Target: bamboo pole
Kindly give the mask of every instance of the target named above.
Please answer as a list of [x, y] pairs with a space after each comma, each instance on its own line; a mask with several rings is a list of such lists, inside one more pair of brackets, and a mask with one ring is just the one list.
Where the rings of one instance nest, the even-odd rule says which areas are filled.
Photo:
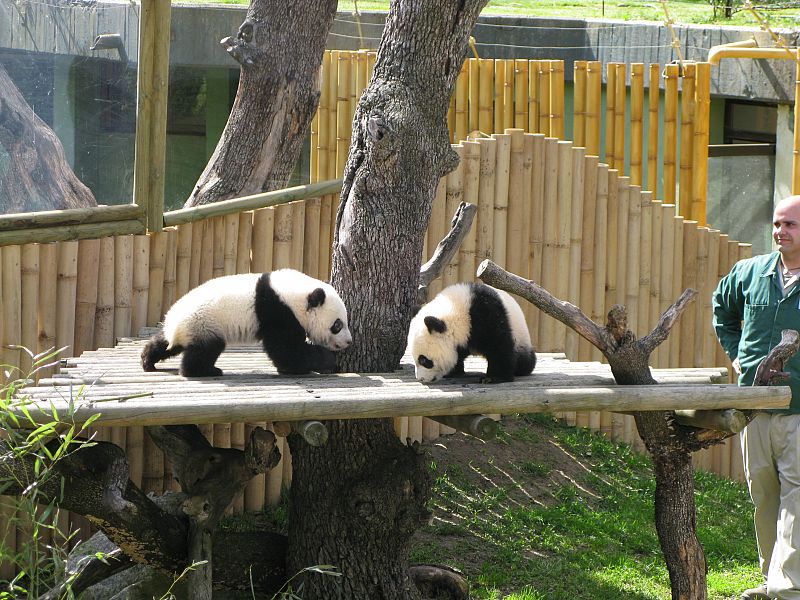
[[273, 251], [274, 219], [275, 213], [274, 209], [269, 208], [254, 211], [253, 226], [253, 240], [251, 264], [251, 271], [254, 273], [261, 273], [271, 271], [273, 267]]
[[646, 161], [647, 167], [647, 189], [658, 195], [658, 167], [659, 115], [661, 66], [657, 63], [649, 65], [648, 110], [648, 134], [647, 157]]
[[57, 286], [56, 344], [58, 348], [67, 347], [64, 356], [74, 356], [74, 345], [75, 322], [74, 318], [76, 305], [77, 272], [78, 250], [78, 241], [59, 242], [58, 247]]
[[212, 242], [212, 272], [211, 277], [215, 278], [225, 275], [225, 217], [216, 217], [210, 220], [212, 235], [213, 235]]
[[239, 223], [239, 215], [226, 215], [223, 219], [223, 275], [232, 275], [237, 273], [237, 257], [238, 245]]
[[[684, 256], [684, 218], [679, 216], [673, 216], [674, 223], [673, 230], [674, 241], [673, 246], [674, 249], [672, 271], [673, 275], [669, 297], [672, 303], [684, 289], [682, 277]], [[683, 338], [682, 331], [682, 327], [673, 327], [670, 337], [670, 367], [678, 367], [680, 364], [680, 349]]]
[[522, 265], [520, 273], [523, 277], [530, 278], [531, 274], [531, 262], [529, 258], [529, 251], [531, 235], [531, 221], [533, 210], [533, 188], [535, 149], [535, 134], [524, 133], [523, 138], [523, 173], [522, 177], [523, 187], [521, 194], [522, 209], [521, 213], [522, 226], [520, 236], [516, 243], [519, 245], [520, 259]]
[[[38, 329], [38, 344], [37, 349], [39, 353], [58, 348], [56, 340], [56, 329], [57, 319], [56, 315], [57, 297], [57, 273], [58, 245], [53, 242], [39, 245], [39, 263], [40, 267], [39, 278]], [[49, 367], [40, 372], [39, 377], [48, 377], [57, 369]]]
[[[657, 200], [651, 200], [651, 224], [652, 246], [643, 250], [650, 253], [650, 262], [651, 268], [649, 294], [649, 313], [647, 330], [650, 331], [658, 322], [661, 312], [661, 255], [665, 252], [663, 238], [663, 210], [662, 203]], [[652, 365], [659, 365], [663, 352], [660, 345], [652, 355]]]
[[601, 133], [600, 117], [602, 93], [602, 64], [598, 61], [589, 61], [587, 64], [587, 96], [585, 109], [586, 115], [585, 121], [586, 129], [586, 136], [585, 141], [588, 155], [600, 156], [600, 143]]
[[[585, 149], [581, 147], [570, 147], [571, 161], [571, 182], [570, 219], [569, 224], [567, 293], [565, 297], [571, 303], [577, 306], [581, 306], [582, 252], [584, 217], [584, 202], [586, 190]], [[578, 355], [579, 335], [571, 328], [566, 329], [565, 350], [567, 357], [573, 360], [579, 360]], [[585, 414], [588, 422], [588, 414]]]
[[527, 130], [532, 133], [545, 133], [540, 130], [540, 99], [541, 97], [540, 90], [541, 68], [539, 60], [529, 60], [528, 75], [528, 126]]
[[563, 140], [564, 136], [564, 60], [553, 60], [551, 63], [550, 106], [551, 122], [550, 135]]
[[450, 142], [457, 143], [466, 139], [470, 131], [469, 124], [469, 91], [470, 87], [469, 70], [470, 61], [464, 61], [456, 81], [455, 88], [455, 108], [454, 131]]
[[[684, 220], [683, 225], [683, 246], [682, 287], [685, 289], [689, 287], [697, 290], [698, 280], [698, 270], [697, 266], [699, 234], [696, 221]], [[684, 312], [680, 321], [681, 339], [685, 342], [680, 345], [679, 367], [690, 367], [694, 365], [694, 358], [695, 348], [694, 341], [697, 329], [696, 312], [691, 310]]]
[[[558, 278], [562, 275], [559, 270], [557, 253], [559, 217], [558, 211], [560, 170], [558, 141], [554, 138], [545, 138], [545, 155], [543, 225], [543, 245], [541, 250], [542, 262], [541, 282], [543, 287], [558, 297]], [[539, 325], [539, 342], [541, 351], [548, 352], [556, 351], [555, 320], [548, 318], [541, 318]]]
[[[476, 205], [480, 211], [479, 194], [480, 144], [476, 142], [463, 142], [464, 149], [463, 154], [463, 201]], [[477, 233], [476, 228], [472, 227], [462, 243], [459, 253], [459, 281], [474, 281], [476, 265]]]
[[[36, 244], [27, 244], [21, 247], [20, 265], [21, 273], [21, 338], [20, 343], [32, 353], [37, 353], [38, 339], [38, 318], [40, 271], [40, 246]], [[27, 354], [23, 353], [21, 357], [21, 367], [22, 373], [27, 375], [31, 371], [32, 361]]]
[[[253, 233], [253, 221], [254, 215], [253, 211], [247, 211], [240, 214], [239, 218], [237, 239], [236, 262], [236, 273], [251, 273], [251, 253]], [[309, 231], [318, 231], [318, 224], [316, 229], [312, 229]]]
[[290, 266], [296, 270], [303, 271], [303, 256], [305, 240], [305, 224], [306, 202], [296, 202], [286, 206], [291, 209], [292, 218], [291, 222], [292, 226], [290, 250]]
[[176, 298], [180, 298], [191, 289], [190, 284], [190, 277], [192, 257], [193, 229], [193, 224], [189, 223], [178, 227], [178, 236], [176, 258], [176, 288], [175, 292]]
[[[447, 177], [442, 177], [439, 181], [432, 205], [431, 214], [427, 231], [429, 253], [427, 257], [429, 260], [440, 240], [444, 238], [449, 230], [449, 220], [452, 215], [446, 212], [447, 192]], [[437, 294], [442, 288], [442, 278], [440, 277], [429, 284], [428, 297], [431, 298]]]
[[202, 235], [199, 241], [200, 249], [199, 256], [200, 254], [199, 277], [198, 284], [204, 283], [214, 277], [215, 263], [215, 254], [217, 254], [214, 241], [215, 237], [215, 223], [214, 218], [204, 220], [204, 226], [202, 231]]
[[[618, 260], [620, 245], [619, 216], [620, 209], [619, 202], [619, 180], [617, 169], [608, 169], [607, 196], [607, 205], [608, 209], [607, 220], [607, 234], [606, 265], [605, 305], [606, 309], [617, 303], [618, 285], [618, 275], [623, 272], [618, 268]], [[605, 322], [606, 315], [602, 314], [600, 322]]]
[[478, 114], [478, 128], [480, 132], [487, 135], [491, 134], [494, 124], [493, 114], [494, 110], [493, 97], [493, 93], [494, 85], [493, 81], [494, 73], [494, 59], [479, 59], [479, 67]]
[[277, 269], [291, 267], [291, 255], [292, 235], [293, 231], [292, 224], [292, 212], [291, 207], [285, 206], [275, 208], [275, 219], [273, 237], [273, 268]]
[[[591, 317], [594, 323], [605, 323], [605, 294], [606, 276], [608, 265], [610, 212], [609, 208], [609, 170], [607, 165], [599, 163], [588, 157], [587, 174], [592, 164], [596, 164], [597, 175], [596, 182], [595, 230], [593, 244], [589, 245], [588, 240], [583, 249], [591, 253], [593, 259], [592, 269], [594, 273], [593, 286], [591, 290]], [[602, 354], [600, 350], [592, 345], [590, 359], [596, 361], [601, 360]], [[608, 435], [608, 431], [603, 431], [603, 427], [606, 423], [605, 418], [601, 415], [601, 430]]]
[[9, 369], [11, 380], [25, 375], [17, 370], [21, 365], [21, 350], [10, 346], [18, 346], [22, 340], [22, 316], [21, 251], [21, 247], [15, 245], [2, 248], [2, 311], [3, 325], [1, 338], [3, 343], [2, 356], [3, 370]]
[[614, 150], [615, 166], [622, 175], [625, 171], [625, 121], [627, 88], [626, 90], [627, 65], [623, 63], [618, 63], [617, 68], [614, 110]]
[[[512, 155], [512, 143], [511, 136], [507, 134], [494, 134], [493, 136], [497, 141], [497, 148], [494, 178], [494, 189], [488, 197], [494, 199], [490, 206], [493, 214], [489, 236], [492, 238], [491, 249], [494, 261], [501, 265], [506, 266], [507, 222], [509, 199], [510, 174]], [[483, 170], [481, 170], [481, 178], [483, 178]], [[478, 262], [483, 259], [479, 258]]]
[[[533, 282], [543, 282], [542, 274], [543, 270], [544, 219], [545, 177], [546, 172], [545, 150], [547, 142], [544, 134], [531, 134], [532, 142], [532, 167], [529, 230], [528, 258], [530, 277]], [[525, 307], [526, 317], [534, 346], [538, 349], [542, 349], [540, 330], [540, 311], [534, 307], [532, 303], [526, 302]]]
[[630, 185], [628, 189], [628, 218], [627, 227], [620, 230], [625, 232], [626, 249], [625, 268], [625, 293], [623, 303], [627, 307], [628, 322], [629, 328], [638, 336], [642, 335], [640, 328], [639, 314], [639, 306], [641, 255], [642, 212], [641, 207], [641, 190], [639, 186]]
[[164, 280], [162, 298], [162, 316], [173, 305], [176, 299], [177, 257], [178, 231], [176, 227], [171, 227], [164, 230], [166, 237], [166, 249], [164, 273]]
[[479, 130], [480, 114], [479, 108], [480, 96], [480, 82], [481, 66], [480, 59], [476, 58], [470, 58], [468, 70], [469, 74], [468, 80], [469, 82], [469, 90], [468, 135], [473, 135], [474, 132]]
[[[149, 236], [149, 261], [147, 288], [146, 313], [145, 326], [153, 327], [160, 322], [164, 313], [163, 293], [165, 276], [167, 245], [167, 233], [160, 231]], [[138, 336], [138, 328], [136, 331]]]
[[100, 239], [99, 269], [93, 348], [109, 348], [114, 346], [115, 340], [114, 336], [115, 280], [115, 239], [111, 237]]
[[644, 106], [644, 63], [633, 63], [631, 67], [631, 87], [630, 128], [630, 173], [632, 185], [644, 186], [642, 161], [644, 126], [643, 120]]
[[[710, 270], [710, 230], [705, 227], [697, 226], [697, 253], [694, 267], [696, 271], [695, 289], [699, 291], [699, 296], [691, 308], [694, 312], [696, 325], [692, 341], [694, 345], [694, 360], [692, 365], [709, 365], [704, 354], [706, 343], [706, 330], [710, 328], [711, 302], [712, 291], [707, 280]], [[714, 273], [716, 273], [716, 258], [715, 256]]]
[[691, 219], [692, 186], [693, 176], [693, 163], [695, 104], [695, 80], [696, 68], [694, 63], [685, 63], [682, 81], [681, 104], [680, 164], [679, 177], [679, 213]]
[[[526, 259], [527, 249], [527, 231], [525, 225], [526, 181], [530, 185], [529, 174], [526, 170], [525, 161], [525, 132], [521, 129], [507, 129], [506, 134], [510, 136], [510, 157], [505, 211], [500, 205], [500, 211], [496, 213], [495, 222], [495, 240], [504, 239], [505, 247], [503, 254], [507, 270], [525, 277], [527, 270], [527, 263]], [[496, 197], [495, 206], [496, 212], [499, 204]]]
[[503, 116], [502, 129], [494, 130], [497, 132], [506, 130], [514, 127], [514, 115], [515, 117], [514, 105], [515, 61], [512, 59], [503, 59], [501, 62], [503, 66], [505, 83], [503, 91]]
[[[662, 313], [671, 304], [674, 278], [673, 264], [675, 253], [675, 231], [676, 221], [674, 217], [675, 213], [675, 205], [662, 204], [662, 223], [660, 265], [660, 284], [659, 313]], [[658, 361], [656, 365], [661, 368], [667, 368], [673, 364], [670, 359], [673, 334], [671, 334], [658, 348]], [[675, 327], [672, 333], [677, 333]]]
[[678, 112], [678, 95], [679, 65], [671, 64], [665, 67], [665, 94], [664, 127], [663, 176], [663, 197], [665, 203], [677, 205], [676, 184]]
[[198, 286], [201, 282], [201, 263], [203, 259], [203, 244], [205, 236], [205, 231], [208, 224], [207, 220], [203, 220], [192, 223], [192, 234], [191, 241], [188, 289], [192, 289]]
[[637, 325], [639, 330], [639, 335], [644, 335], [652, 329], [657, 324], [650, 321], [650, 300], [652, 273], [652, 248], [654, 244], [652, 215], [653, 207], [650, 193], [639, 189], [640, 205], [640, 228], [639, 263], [638, 296], [639, 308]]
[[[454, 215], [463, 198], [464, 148], [463, 144], [458, 144], [451, 147], [459, 157], [459, 163], [457, 167], [446, 176], [446, 216], [450, 217]], [[449, 264], [444, 270], [442, 276], [444, 287], [452, 284], [459, 280], [460, 262], [460, 252], [456, 252]], [[474, 231], [475, 226], [471, 227]]]
[[617, 82], [617, 63], [606, 63], [606, 90], [605, 135], [605, 162], [613, 169], [618, 170], [621, 176], [624, 170], [618, 167], [615, 155], [615, 132], [616, 122], [615, 118], [617, 94], [616, 95]]
[[114, 286], [115, 290], [114, 303], [114, 337], [119, 338], [131, 335], [132, 311], [133, 267], [133, 236], [121, 236], [115, 238], [115, 245], [114, 258], [115, 262], [114, 273]]
[[709, 315], [713, 314], [712, 297], [716, 284], [716, 279], [719, 262], [720, 246], [720, 230], [709, 230], [708, 259], [707, 268], [700, 289], [703, 307], [701, 314], [703, 328], [704, 342], [702, 348], [703, 366], [716, 365], [714, 360], [717, 343], [716, 336]]
[[618, 264], [617, 291], [617, 296], [616, 303], [625, 304], [627, 300], [627, 292], [628, 282], [627, 278], [628, 268], [628, 250], [627, 239], [630, 234], [629, 229], [630, 205], [630, 181], [628, 177], [624, 176], [618, 176], [617, 180], [618, 186], [618, 233], [619, 237], [617, 257]]
[[494, 93], [495, 105], [493, 113], [494, 121], [492, 128], [489, 130], [482, 130], [489, 135], [493, 132], [502, 132], [506, 127], [505, 121], [506, 103], [506, 89], [508, 86], [506, 79], [506, 72], [505, 65], [507, 61], [502, 59], [492, 60], [494, 71]]
[[[318, 168], [320, 179], [325, 179], [336, 176], [336, 124], [338, 120], [336, 113], [336, 89], [338, 77], [336, 73], [338, 61], [333, 60], [333, 52], [327, 54], [332, 57], [325, 66], [328, 77], [328, 83], [323, 91], [327, 98], [329, 108], [327, 122], [320, 121], [320, 144], [326, 139], [325, 147], [321, 149]], [[330, 271], [330, 262], [331, 238], [333, 226], [333, 207], [336, 199], [329, 193], [320, 193], [320, 220], [318, 234], [318, 260], [320, 272], [327, 275]], [[254, 237], [255, 235], [255, 216], [254, 218]]]
[[131, 302], [131, 334], [137, 337], [141, 328], [147, 326], [147, 313], [148, 307], [150, 250], [149, 237], [145, 235], [134, 236], [133, 245], [133, 268]]
[[699, 225], [706, 225], [708, 170], [708, 153], [710, 110], [710, 64], [706, 62], [696, 63], [696, 76], [694, 118], [694, 129], [692, 159], [693, 164], [690, 214], [690, 218], [697, 221]]
[[528, 59], [516, 59], [514, 62], [514, 118], [513, 127], [518, 129], [527, 130], [528, 126], [528, 105], [527, 101], [528, 85]]
[[579, 147], [586, 146], [586, 124], [587, 102], [587, 61], [583, 60], [578, 60], [574, 61], [573, 90], [573, 138], [575, 145]]
[[[569, 296], [570, 276], [564, 276], [570, 267], [570, 247], [573, 188], [572, 155], [572, 143], [567, 141], [558, 141], [558, 187], [556, 245], [556, 268], [559, 275], [556, 281], [556, 297], [565, 298]], [[554, 330], [557, 351], [564, 351], [566, 347], [567, 326], [560, 322], [556, 322]]]
[[539, 82], [539, 131], [550, 137], [555, 137], [552, 127], [552, 108], [551, 104], [552, 98], [551, 90], [552, 84], [552, 61], [548, 60], [542, 60], [538, 62], [540, 67]]
[[97, 302], [100, 253], [100, 240], [94, 239], [80, 240], [78, 248], [77, 279], [76, 288], [76, 309], [74, 315], [75, 326], [74, 346], [74, 355], [79, 355], [86, 350], [94, 350], [94, 339], [95, 317]]
[[318, 236], [314, 233], [319, 231], [320, 223], [321, 198], [313, 198], [308, 200], [304, 204], [304, 225], [303, 246], [300, 252], [302, 256], [302, 261], [301, 270], [305, 273], [317, 278], [323, 279], [327, 279], [327, 273], [324, 275], [320, 273], [319, 264], [320, 253], [318, 249], [319, 241]]

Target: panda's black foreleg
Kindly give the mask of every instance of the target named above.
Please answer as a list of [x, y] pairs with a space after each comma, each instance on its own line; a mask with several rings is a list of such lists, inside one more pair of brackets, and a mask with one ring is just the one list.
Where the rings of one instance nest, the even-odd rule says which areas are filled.
[[536, 363], [536, 356], [533, 347], [525, 350], [518, 350], [516, 354], [516, 364], [515, 375], [520, 376], [529, 375], [534, 370]]
[[335, 352], [324, 347], [307, 343], [305, 341], [290, 344], [285, 340], [281, 343], [272, 343], [264, 339], [264, 349], [275, 366], [279, 374], [306, 374], [313, 371], [320, 373], [333, 373], [338, 371]]
[[502, 352], [494, 354], [487, 355], [487, 371], [485, 377], [481, 379], [481, 383], [496, 383], [509, 382], [514, 380], [514, 374], [516, 366], [516, 358], [513, 352]]
[[175, 346], [168, 349], [168, 342], [162, 332], [158, 332], [147, 342], [141, 354], [141, 363], [144, 371], [149, 372], [156, 371], [156, 363], [181, 353], [185, 349], [181, 346]]
[[219, 337], [212, 337], [195, 341], [188, 345], [183, 353], [180, 374], [186, 377], [210, 377], [222, 375], [222, 370], [214, 366], [217, 359], [225, 348], [225, 340]]

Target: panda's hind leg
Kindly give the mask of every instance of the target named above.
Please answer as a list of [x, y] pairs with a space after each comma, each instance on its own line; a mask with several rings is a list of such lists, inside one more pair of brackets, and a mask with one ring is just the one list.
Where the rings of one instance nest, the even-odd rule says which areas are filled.
[[516, 356], [516, 366], [515, 375], [520, 376], [530, 375], [536, 366], [536, 356], [533, 348], [528, 348], [526, 349], [517, 349]]
[[216, 336], [194, 341], [186, 346], [182, 358], [180, 374], [186, 377], [210, 377], [222, 375], [222, 370], [214, 366], [217, 359], [225, 348], [225, 340], [220, 337]]

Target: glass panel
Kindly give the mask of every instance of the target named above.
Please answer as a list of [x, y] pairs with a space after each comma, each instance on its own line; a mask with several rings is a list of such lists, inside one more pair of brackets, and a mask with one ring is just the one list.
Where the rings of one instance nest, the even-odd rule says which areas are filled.
[[708, 224], [730, 235], [730, 239], [753, 244], [753, 255], [771, 251], [771, 228], [775, 163], [774, 156], [733, 156], [709, 158], [708, 207]]
[[[3, 102], [15, 106], [14, 119], [0, 123], [0, 214], [101, 205], [126, 204], [132, 202], [136, 91], [139, 6], [134, 4], [88, 3], [19, 3], [12, 0], [0, 0], [0, 78], [7, 74], [0, 96]], [[77, 182], [65, 184], [74, 172]], [[76, 194], [75, 189], [82, 189], [81, 183], [88, 189]]]

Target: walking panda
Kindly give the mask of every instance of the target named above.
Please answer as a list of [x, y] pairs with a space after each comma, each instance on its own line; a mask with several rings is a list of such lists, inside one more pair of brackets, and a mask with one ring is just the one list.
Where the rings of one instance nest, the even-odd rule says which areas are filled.
[[488, 361], [487, 371], [482, 383], [512, 382], [515, 376], [529, 375], [535, 367], [536, 357], [523, 313], [519, 305], [508, 293], [481, 283], [459, 283], [447, 287], [421, 308], [411, 322], [408, 340], [408, 348], [414, 358], [416, 378], [424, 382], [433, 382], [445, 376], [463, 375], [464, 371], [464, 359], [471, 354], [483, 355]]
[[213, 365], [228, 343], [246, 343], [261, 341], [264, 350], [281, 374], [301, 374], [311, 372], [332, 372], [336, 370], [335, 352], [351, 345], [352, 337], [348, 326], [347, 311], [339, 295], [332, 286], [293, 269], [283, 269], [262, 274], [244, 274], [225, 276], [210, 280], [191, 290], [177, 301], [166, 314], [162, 330], [148, 341], [141, 355], [142, 366], [145, 371], [155, 371], [158, 361], [183, 353], [180, 374], [189, 377], [219, 376], [223, 372]]

